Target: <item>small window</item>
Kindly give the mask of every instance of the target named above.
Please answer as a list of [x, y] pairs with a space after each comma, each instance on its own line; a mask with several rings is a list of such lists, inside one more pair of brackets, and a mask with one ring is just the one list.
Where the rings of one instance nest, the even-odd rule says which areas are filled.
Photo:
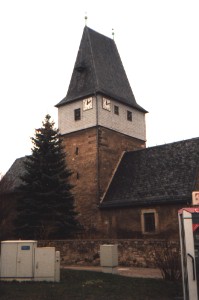
[[76, 156], [77, 155], [79, 154], [79, 149], [80, 148], [76, 147], [75, 152]]
[[141, 222], [142, 232], [145, 234], [156, 233], [157, 231], [158, 219], [158, 215], [156, 211], [157, 210], [151, 209], [145, 209], [147, 210], [143, 210], [141, 214]]
[[114, 113], [117, 115], [119, 115], [119, 107], [115, 105], [114, 106]]
[[155, 232], [155, 215], [152, 211], [151, 213], [144, 213], [144, 232]]
[[127, 119], [128, 121], [132, 121], [132, 112], [131, 111], [127, 111]]
[[74, 111], [74, 117], [75, 121], [82, 119], [81, 118], [81, 112], [80, 108], [76, 109]]

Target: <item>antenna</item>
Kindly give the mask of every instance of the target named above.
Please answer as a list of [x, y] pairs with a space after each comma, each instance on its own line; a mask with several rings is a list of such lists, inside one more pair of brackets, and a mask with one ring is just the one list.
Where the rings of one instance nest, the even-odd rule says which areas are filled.
[[114, 30], [112, 27], [112, 31], [113, 41], [114, 39], [114, 34], [115, 36]]
[[85, 26], [87, 26], [87, 21], [88, 17], [87, 16], [87, 12], [85, 12], [85, 18], [84, 16], [85, 22]]

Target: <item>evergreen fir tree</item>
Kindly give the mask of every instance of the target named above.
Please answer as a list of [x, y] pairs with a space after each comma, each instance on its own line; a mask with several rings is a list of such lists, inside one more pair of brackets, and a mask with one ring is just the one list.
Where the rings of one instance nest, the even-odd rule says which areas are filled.
[[74, 209], [74, 199], [71, 191], [72, 187], [68, 180], [71, 173], [66, 166], [65, 151], [64, 153], [61, 137], [58, 130], [54, 128], [54, 122], [49, 119], [51, 119], [50, 115], [46, 115], [45, 119], [42, 123], [42, 127], [35, 130], [35, 137], [31, 138], [33, 144], [32, 155], [26, 157], [24, 164], [25, 172], [23, 177], [21, 177], [23, 183], [19, 186], [19, 196], [17, 209], [16, 230], [18, 238], [35, 239], [60, 238], [67, 238], [72, 236], [75, 231], [79, 229], [79, 225], [76, 219], [76, 213]]

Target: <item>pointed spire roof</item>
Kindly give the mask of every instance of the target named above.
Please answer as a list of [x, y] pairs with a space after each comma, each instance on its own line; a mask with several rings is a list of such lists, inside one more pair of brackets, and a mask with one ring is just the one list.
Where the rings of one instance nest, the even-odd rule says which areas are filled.
[[70, 102], [96, 94], [101, 94], [135, 108], [141, 111], [148, 112], [138, 105], [133, 94], [121, 60], [114, 40], [103, 35], [85, 26], [75, 64], [70, 83], [66, 97], [56, 105], [58, 107], [66, 104]]

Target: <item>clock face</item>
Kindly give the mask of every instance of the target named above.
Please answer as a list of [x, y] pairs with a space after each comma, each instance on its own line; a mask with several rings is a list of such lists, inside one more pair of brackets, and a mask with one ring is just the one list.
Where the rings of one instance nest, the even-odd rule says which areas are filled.
[[110, 111], [111, 111], [111, 101], [110, 100], [103, 97], [102, 102], [102, 107], [107, 110]]
[[84, 111], [90, 109], [92, 109], [93, 105], [93, 101], [92, 97], [90, 97], [88, 98], [83, 100], [83, 109]]

